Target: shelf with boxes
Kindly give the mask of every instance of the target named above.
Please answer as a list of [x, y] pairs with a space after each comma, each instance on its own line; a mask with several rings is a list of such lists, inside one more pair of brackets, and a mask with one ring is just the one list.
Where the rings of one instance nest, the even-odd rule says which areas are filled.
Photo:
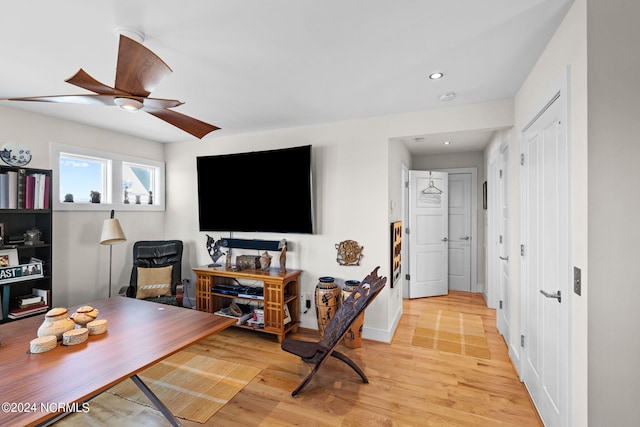
[[[51, 170], [9, 167], [0, 167], [0, 322], [35, 314], [45, 311], [51, 307], [52, 271], [52, 212], [50, 208], [51, 192]], [[21, 304], [20, 301], [35, 294], [41, 296], [41, 302], [35, 305]]]

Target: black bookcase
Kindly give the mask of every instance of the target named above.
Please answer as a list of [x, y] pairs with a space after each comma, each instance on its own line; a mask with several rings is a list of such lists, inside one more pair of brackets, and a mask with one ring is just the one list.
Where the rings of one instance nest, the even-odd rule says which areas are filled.
[[[4, 166], [0, 168], [0, 232], [2, 236], [2, 244], [0, 248], [0, 289], [1, 309], [0, 322], [42, 314], [52, 307], [52, 170]], [[21, 309], [17, 308], [17, 298], [33, 294], [36, 288], [38, 294], [43, 295], [45, 304], [35, 304]]]

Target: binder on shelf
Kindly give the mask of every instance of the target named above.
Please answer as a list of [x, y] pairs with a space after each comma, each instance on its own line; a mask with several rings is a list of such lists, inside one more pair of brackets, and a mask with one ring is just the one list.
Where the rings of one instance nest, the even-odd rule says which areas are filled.
[[17, 209], [18, 205], [18, 199], [17, 195], [18, 189], [18, 171], [7, 171], [8, 179], [8, 209]]
[[32, 175], [27, 175], [25, 178], [25, 209], [34, 209], [34, 205], [35, 183], [35, 177]]
[[7, 173], [0, 173], [0, 209], [9, 209], [9, 178]]

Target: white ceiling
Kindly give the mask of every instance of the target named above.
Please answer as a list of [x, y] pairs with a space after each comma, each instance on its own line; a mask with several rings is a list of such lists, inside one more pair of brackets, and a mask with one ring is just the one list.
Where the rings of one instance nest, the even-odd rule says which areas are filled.
[[[0, 20], [0, 98], [29, 96], [88, 93], [63, 81], [82, 68], [103, 83], [113, 86], [118, 44], [115, 28], [130, 27], [145, 33], [144, 45], [163, 59], [174, 72], [151, 95], [186, 102], [175, 110], [222, 128], [204, 138], [209, 139], [224, 135], [398, 113], [513, 97], [561, 20], [573, 0], [393, 0], [101, 0], [23, 0], [4, 5]], [[144, 112], [129, 113], [114, 107], [0, 101], [1, 105], [20, 108], [162, 142], [186, 141], [194, 137]], [[482, 149], [488, 137], [486, 131], [476, 137], [465, 135], [469, 148]], [[446, 92], [456, 92], [455, 100], [444, 103], [438, 98]], [[437, 70], [445, 73], [443, 80], [431, 81], [427, 76]], [[413, 141], [412, 152], [421, 145]]]

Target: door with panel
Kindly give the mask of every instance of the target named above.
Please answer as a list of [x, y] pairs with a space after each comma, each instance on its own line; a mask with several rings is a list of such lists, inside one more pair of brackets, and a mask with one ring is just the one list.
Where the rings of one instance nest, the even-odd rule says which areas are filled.
[[413, 298], [442, 295], [446, 295], [448, 291], [448, 178], [447, 172], [420, 171], [410, 170], [409, 175], [409, 205], [410, 219], [408, 228], [409, 250], [409, 298]]

